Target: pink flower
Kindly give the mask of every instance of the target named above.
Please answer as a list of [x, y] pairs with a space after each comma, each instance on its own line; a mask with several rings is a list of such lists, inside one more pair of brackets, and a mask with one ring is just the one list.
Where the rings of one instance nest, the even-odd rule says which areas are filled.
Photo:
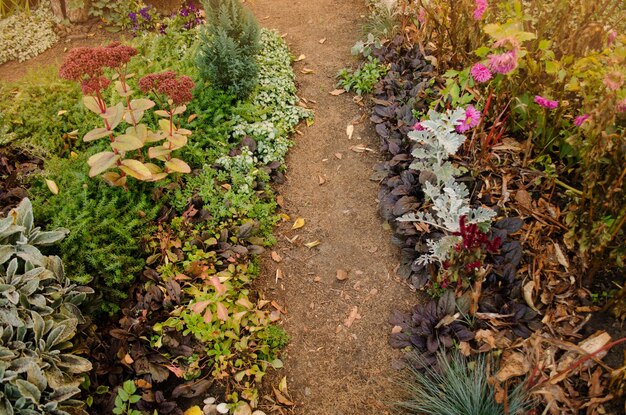
[[476, 5], [473, 16], [475, 20], [481, 20], [486, 10], [487, 6], [487, 0], [475, 0]]
[[456, 126], [456, 131], [460, 133], [464, 133], [470, 129], [475, 127], [479, 124], [481, 117], [480, 113], [474, 106], [470, 105], [466, 108], [465, 119], [462, 123]]
[[413, 130], [420, 131], [422, 131], [426, 129], [422, 126], [421, 122], [418, 122], [413, 125]]
[[537, 95], [534, 97], [534, 101], [541, 106], [548, 109], [552, 110], [557, 108], [559, 104], [559, 102], [554, 100], [551, 100], [541, 96]]
[[190, 102], [192, 98], [192, 90], [195, 86], [191, 78], [187, 76], [179, 76], [173, 71], [165, 71], [165, 72], [149, 74], [141, 78], [138, 83], [139, 89], [143, 92], [147, 92], [151, 91], [165, 94], [168, 98], [172, 100], [175, 105], [179, 105]]
[[487, 65], [489, 69], [493, 72], [501, 74], [507, 74], [511, 72], [516, 69], [518, 65], [517, 56], [516, 51], [510, 50], [512, 51], [505, 52], [501, 54], [493, 54], [489, 55], [489, 61]]
[[585, 114], [575, 117], [574, 121], [574, 125], [578, 127], [579, 127], [590, 117], [589, 114]]
[[621, 72], [617, 71], [612, 72], [607, 74], [603, 81], [604, 85], [610, 90], [615, 91], [619, 89], [623, 85], [624, 81], [624, 76]]
[[618, 34], [617, 33], [615, 30], [611, 30], [610, 32], [609, 30], [607, 41], [608, 46], [611, 46], [614, 42], [616, 39]]
[[626, 112], [626, 98], [623, 99], [617, 103], [616, 107], [616, 111], [621, 113]]
[[483, 83], [488, 81], [492, 78], [492, 74], [488, 68], [480, 63], [476, 63], [471, 67], [470, 73], [473, 79], [479, 83]]
[[426, 11], [424, 8], [420, 8], [420, 10], [418, 16], [418, 20], [420, 24], [424, 25], [426, 21]]

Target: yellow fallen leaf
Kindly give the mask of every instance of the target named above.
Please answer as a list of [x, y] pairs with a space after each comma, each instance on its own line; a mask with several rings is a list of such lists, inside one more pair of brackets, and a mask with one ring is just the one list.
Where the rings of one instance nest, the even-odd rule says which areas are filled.
[[321, 44], [325, 43], [326, 39], [327, 38], [323, 38], [319, 40], [320, 45]]
[[312, 69], [308, 68], [303, 68], [301, 71], [301, 73], [306, 74], [311, 74], [315, 73]]
[[67, 110], [61, 110], [59, 111], [58, 111], [57, 115], [60, 116], [61, 116], [67, 113]]
[[315, 241], [303, 244], [307, 247], [310, 248], [312, 248], [318, 246], [321, 242], [318, 240]]
[[284, 213], [280, 213], [279, 215], [284, 222], [286, 222], [290, 221], [290, 216]]
[[303, 227], [305, 225], [305, 221], [302, 217], [296, 219], [292, 227], [292, 230], [298, 229]]
[[47, 186], [52, 194], [55, 195], [56, 195], [59, 193], [59, 189], [56, 183], [52, 180], [46, 179], [45, 181]]
[[73, 150], [70, 154], [71, 158], [77, 158], [78, 156], [79, 155], [75, 152]]
[[297, 62], [301, 61], [307, 58], [306, 57], [304, 54], [302, 54], [294, 61]]
[[184, 412], [184, 415], [203, 415], [204, 413], [200, 407], [196, 405], [189, 408]]

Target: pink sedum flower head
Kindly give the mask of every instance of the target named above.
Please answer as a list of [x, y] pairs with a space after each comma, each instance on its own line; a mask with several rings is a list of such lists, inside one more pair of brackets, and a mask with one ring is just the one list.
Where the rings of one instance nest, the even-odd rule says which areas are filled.
[[470, 71], [471, 76], [476, 82], [483, 83], [488, 81], [492, 78], [492, 74], [490, 70], [485, 66], [480, 63], [475, 63], [472, 67]]
[[574, 121], [574, 125], [578, 127], [579, 127], [590, 117], [589, 114], [585, 114], [575, 117]]
[[474, 106], [470, 105], [466, 108], [465, 119], [462, 123], [456, 126], [456, 131], [460, 133], [464, 133], [470, 129], [475, 127], [479, 124], [481, 117], [480, 113]]
[[534, 97], [534, 101], [541, 106], [548, 109], [552, 110], [557, 108], [559, 104], [559, 102], [554, 100], [551, 100], [541, 96], [537, 95]]
[[476, 21], [481, 20], [487, 8], [487, 0], [475, 0], [475, 4], [476, 4], [473, 16]]

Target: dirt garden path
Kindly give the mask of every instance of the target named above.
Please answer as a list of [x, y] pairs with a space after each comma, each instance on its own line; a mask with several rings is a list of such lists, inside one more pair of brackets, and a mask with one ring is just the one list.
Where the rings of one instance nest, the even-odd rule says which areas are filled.
[[[294, 137], [296, 144], [290, 151], [287, 161], [288, 169], [286, 183], [277, 189], [284, 199], [284, 210], [292, 219], [277, 228], [278, 245], [274, 249], [283, 260], [278, 263], [268, 257], [264, 264], [264, 276], [260, 289], [287, 308], [284, 326], [292, 338], [285, 355], [285, 369], [279, 376], [287, 375], [290, 396], [297, 402], [294, 413], [306, 415], [379, 415], [391, 413], [386, 405], [397, 388], [392, 379], [395, 374], [390, 363], [399, 356], [386, 344], [391, 328], [386, 321], [393, 307], [409, 308], [411, 292], [395, 278], [394, 268], [398, 261], [398, 251], [390, 242], [390, 233], [384, 230], [376, 209], [378, 184], [369, 180], [373, 166], [379, 158], [378, 141], [363, 110], [353, 103], [350, 95], [332, 96], [337, 71], [355, 61], [349, 50], [357, 40], [367, 11], [362, 0], [253, 0], [251, 7], [263, 26], [279, 30], [289, 44], [294, 56], [305, 55], [305, 60], [295, 63], [301, 98], [306, 99], [315, 111], [315, 124]], [[294, 220], [299, 217], [305, 219], [305, 226], [297, 230], [291, 229]], [[336, 277], [338, 268], [348, 271], [348, 279], [340, 282]], [[354, 152], [350, 147], [364, 145], [376, 152]], [[352, 139], [348, 139], [345, 128], [352, 122], [356, 123]], [[310, 249], [303, 244], [320, 240], [320, 246]]]

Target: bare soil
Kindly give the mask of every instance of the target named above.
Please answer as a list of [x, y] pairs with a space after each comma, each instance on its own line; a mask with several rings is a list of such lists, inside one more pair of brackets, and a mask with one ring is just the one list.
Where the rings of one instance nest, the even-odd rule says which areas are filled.
[[[335, 96], [329, 94], [335, 87], [337, 70], [357, 62], [350, 54], [350, 48], [359, 39], [367, 11], [362, 0], [255, 0], [250, 6], [262, 26], [277, 29], [288, 42], [295, 57], [304, 54], [307, 58], [294, 64], [301, 96], [315, 112], [315, 123], [293, 137], [296, 143], [288, 155], [286, 181], [276, 189], [285, 201], [283, 211], [291, 218], [276, 228], [277, 245], [272, 249], [283, 259], [278, 263], [267, 254], [263, 259], [263, 272], [257, 283], [258, 289], [285, 309], [284, 326], [291, 339], [284, 356], [285, 369], [271, 373], [269, 391], [283, 376], [287, 377], [289, 396], [294, 402], [290, 413], [312, 415], [380, 415], [393, 413], [389, 406], [400, 390], [394, 379], [398, 373], [390, 365], [401, 355], [386, 344], [392, 327], [386, 321], [393, 308], [408, 309], [415, 301], [415, 296], [395, 274], [399, 252], [390, 242], [391, 233], [384, 229], [377, 212], [377, 183], [369, 180], [373, 165], [382, 157], [378, 152], [378, 140], [368, 120], [365, 109], [355, 104], [350, 94]], [[103, 44], [125, 35], [105, 32], [97, 23], [91, 22], [73, 29], [73, 33], [86, 34], [81, 37], [66, 38], [40, 56], [23, 63], [10, 62], [0, 66], [0, 81], [16, 81], [30, 69], [45, 64], [60, 64], [65, 54], [71, 47]], [[305, 227], [295, 230], [290, 229], [296, 217], [305, 219]], [[347, 271], [348, 278], [340, 282], [336, 277], [338, 269]], [[355, 124], [352, 139], [348, 139], [346, 128], [348, 124]], [[351, 148], [363, 144], [371, 151], [355, 152]], [[303, 244], [320, 240], [319, 247], [308, 248]], [[159, 6], [165, 8], [176, 1], [163, 0]]]
[[[381, 156], [378, 152], [379, 142], [367, 118], [365, 110], [356, 105], [349, 93], [334, 97], [328, 93], [335, 88], [337, 70], [356, 62], [349, 50], [359, 38], [367, 11], [362, 0], [255, 0], [250, 6], [263, 26], [277, 29], [289, 44], [294, 57], [305, 55], [305, 59], [295, 64], [300, 96], [315, 110], [315, 123], [294, 137], [296, 144], [287, 157], [287, 182], [277, 188], [285, 201], [284, 211], [292, 218], [278, 227], [276, 235], [280, 243], [274, 248], [283, 260], [277, 264], [269, 255], [265, 258], [260, 289], [287, 309], [284, 327], [292, 338], [285, 356], [285, 369], [277, 375], [286, 375], [291, 396], [297, 403], [293, 413], [311, 415], [363, 415], [392, 413], [388, 405], [399, 390], [394, 378], [397, 374], [390, 364], [400, 356], [386, 344], [392, 327], [386, 321], [392, 308], [407, 309], [416, 299], [393, 271], [399, 261], [397, 248], [391, 245], [389, 232], [384, 230], [377, 212], [377, 183], [369, 180], [373, 166]], [[305, 218], [305, 227], [295, 230], [290, 228], [297, 217]], [[336, 280], [337, 269], [348, 270], [348, 280]], [[355, 307], [360, 318], [347, 327], [348, 319]], [[356, 123], [352, 139], [348, 139], [346, 128], [349, 123]], [[361, 144], [375, 151], [355, 152], [350, 148]], [[310, 249], [303, 244], [320, 240], [320, 245]]]

